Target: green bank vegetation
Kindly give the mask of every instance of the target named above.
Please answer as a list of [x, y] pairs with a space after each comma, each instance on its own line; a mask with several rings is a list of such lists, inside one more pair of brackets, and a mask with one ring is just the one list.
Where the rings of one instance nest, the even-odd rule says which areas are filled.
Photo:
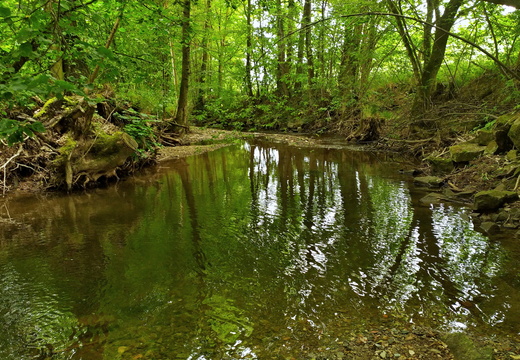
[[[435, 134], [442, 140], [478, 128], [489, 128], [496, 117], [515, 109], [519, 98], [520, 62], [520, 0], [429, 0], [425, 1], [367, 0], [156, 0], [149, 1], [115, 0], [4, 0], [0, 6], [0, 134], [5, 146], [15, 150], [4, 152], [3, 172], [11, 166], [7, 163], [27, 142], [36, 141], [38, 149], [47, 144], [59, 154], [60, 140], [65, 134], [74, 141], [88, 143], [99, 137], [99, 126], [94, 130], [93, 123], [104, 122], [103, 130], [110, 134], [123, 129], [137, 141], [139, 157], [147, 159], [157, 145], [176, 145], [176, 136], [193, 125], [250, 130], [305, 131], [315, 132], [334, 131], [356, 140], [429, 138]], [[48, 115], [37, 112], [53, 97], [59, 105]]]

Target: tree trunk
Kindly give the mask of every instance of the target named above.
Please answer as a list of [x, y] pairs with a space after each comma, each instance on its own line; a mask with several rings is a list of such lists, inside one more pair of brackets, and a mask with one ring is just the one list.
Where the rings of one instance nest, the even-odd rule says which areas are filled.
[[277, 0], [277, 14], [276, 18], [278, 42], [277, 43], [278, 47], [277, 52], [278, 50], [277, 72], [276, 77], [277, 89], [278, 95], [284, 97], [288, 97], [289, 93], [286, 78], [288, 73], [287, 69], [286, 52], [286, 44], [285, 33], [284, 20], [285, 14], [282, 7], [281, 0]]
[[252, 7], [251, 0], [247, 0], [247, 5], [245, 13], [246, 13], [247, 29], [247, 42], [245, 72], [246, 72], [245, 76], [246, 90], [249, 97], [253, 97], [253, 93], [252, 76], [251, 74], [252, 70], [251, 60], [252, 44], [252, 26], [251, 17]]
[[190, 59], [191, 43], [190, 45], [191, 36], [190, 32], [191, 28], [190, 22], [191, 10], [191, 0], [184, 0], [183, 5], [182, 34], [182, 63], [181, 80], [176, 117], [175, 118], [176, 123], [182, 126], [188, 126], [188, 94], [189, 88], [190, 66]]
[[423, 114], [431, 108], [431, 95], [435, 89], [437, 75], [444, 60], [449, 35], [443, 30], [450, 31], [455, 22], [457, 13], [464, 0], [451, 0], [446, 6], [443, 14], [436, 22], [437, 30], [436, 28], [434, 39], [430, 56], [428, 60], [424, 65], [421, 75], [420, 82], [418, 86], [416, 95], [412, 109], [412, 115], [419, 116]]
[[202, 55], [200, 71], [200, 75], [198, 81], [198, 94], [195, 109], [200, 112], [204, 111], [206, 98], [205, 98], [207, 74], [208, 63], [209, 59], [208, 44], [208, 38], [211, 28], [210, 20], [211, 6], [211, 0], [206, 0], [206, 17], [204, 25], [204, 33], [201, 46], [202, 48]]
[[[412, 40], [407, 28], [406, 24], [405, 19], [398, 17], [395, 18], [398, 32], [402, 40], [406, 50], [409, 59], [411, 63], [415, 79], [419, 84], [421, 76], [421, 64]], [[398, 14], [402, 14], [401, 8], [396, 5], [394, 0], [386, 0], [386, 4], [388, 9], [393, 13]]]
[[312, 86], [314, 82], [315, 74], [314, 62], [312, 44], [312, 37], [311, 39], [312, 34], [310, 25], [312, 16], [311, 15], [312, 9], [312, 5], [311, 0], [305, 0], [304, 8], [303, 17], [302, 23], [305, 29], [305, 45], [307, 60], [308, 79], [309, 87], [313, 87]]

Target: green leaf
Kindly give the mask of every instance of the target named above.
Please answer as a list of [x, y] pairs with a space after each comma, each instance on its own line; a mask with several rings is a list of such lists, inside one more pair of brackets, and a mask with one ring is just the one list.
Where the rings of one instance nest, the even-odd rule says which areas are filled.
[[19, 48], [21, 56], [30, 56], [33, 52], [32, 48], [32, 44], [29, 42], [24, 42], [26, 43], [21, 44]]
[[9, 8], [0, 6], [0, 17], [6, 18], [11, 16], [11, 10]]
[[114, 59], [114, 57], [113, 52], [109, 49], [104, 48], [106, 47], [98, 47], [96, 50], [96, 51], [100, 56], [105, 57], [110, 59]]
[[46, 130], [44, 126], [41, 122], [35, 122], [27, 126], [34, 132], [45, 132]]

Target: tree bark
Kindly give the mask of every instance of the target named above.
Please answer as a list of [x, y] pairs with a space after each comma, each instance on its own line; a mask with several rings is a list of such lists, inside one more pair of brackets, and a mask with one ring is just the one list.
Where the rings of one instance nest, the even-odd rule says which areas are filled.
[[312, 34], [310, 25], [311, 21], [312, 5], [311, 0], [305, 0], [303, 16], [302, 24], [305, 29], [305, 45], [307, 60], [308, 79], [309, 87], [313, 86], [315, 76], [314, 59], [313, 55], [312, 42]]
[[176, 115], [175, 119], [176, 123], [182, 126], [188, 126], [188, 96], [189, 88], [190, 66], [191, 38], [191, 26], [190, 22], [191, 12], [191, 0], [184, 0], [183, 5], [182, 34], [182, 60], [181, 81]]
[[247, 31], [246, 50], [245, 79], [247, 95], [250, 97], [253, 97], [253, 93], [252, 76], [251, 72], [252, 72], [251, 56], [252, 48], [252, 26], [251, 17], [252, 7], [251, 0], [247, 0], [247, 5], [245, 13], [246, 13]]
[[200, 71], [200, 75], [198, 81], [198, 93], [195, 108], [198, 111], [203, 111], [205, 107], [206, 99], [206, 90], [207, 72], [209, 59], [208, 44], [208, 39], [209, 33], [211, 29], [210, 19], [211, 7], [211, 0], [206, 0], [206, 18], [204, 24], [204, 33], [201, 46], [202, 48], [202, 55]]
[[421, 74], [420, 83], [418, 84], [416, 96], [412, 109], [412, 115], [419, 116], [431, 108], [431, 95], [435, 88], [437, 75], [444, 60], [449, 34], [445, 31], [450, 31], [455, 22], [457, 13], [464, 0], [451, 0], [446, 6], [443, 14], [436, 22], [436, 29], [434, 39], [430, 56], [427, 62], [425, 63]]
[[277, 71], [276, 78], [278, 96], [287, 97], [290, 95], [289, 94], [286, 77], [288, 73], [287, 69], [286, 50], [285, 28], [284, 24], [284, 20], [285, 14], [282, 5], [281, 0], [277, 0], [277, 14], [276, 18], [278, 42], [277, 43], [278, 47], [277, 62]]

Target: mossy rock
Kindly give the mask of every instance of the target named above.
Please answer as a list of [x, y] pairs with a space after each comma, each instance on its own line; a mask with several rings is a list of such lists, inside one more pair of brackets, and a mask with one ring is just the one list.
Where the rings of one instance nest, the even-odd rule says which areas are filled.
[[510, 161], [514, 161], [517, 160], [518, 156], [518, 150], [510, 150], [506, 155], [506, 159]]
[[477, 144], [481, 146], [487, 146], [490, 142], [495, 140], [495, 136], [493, 131], [491, 130], [487, 130], [481, 129], [476, 132], [476, 135], [473, 141]]
[[468, 162], [473, 160], [481, 156], [485, 152], [486, 147], [482, 146], [472, 143], [464, 143], [452, 146], [451, 145], [450, 150], [451, 158], [455, 163]]
[[420, 203], [427, 205], [433, 204], [436, 205], [449, 201], [443, 194], [437, 193], [430, 193], [420, 199]]
[[516, 148], [520, 148], [520, 119], [517, 119], [511, 126], [508, 132], [508, 136], [511, 140]]
[[476, 194], [474, 200], [474, 209], [479, 212], [491, 211], [496, 210], [506, 203], [515, 201], [519, 198], [517, 193], [512, 191], [494, 190], [490, 190], [486, 191], [482, 191]]
[[437, 188], [441, 187], [444, 183], [444, 179], [438, 177], [432, 176], [424, 176], [422, 177], [418, 177], [414, 178], [414, 183], [418, 186], [433, 188]]
[[443, 174], [450, 173], [454, 168], [453, 160], [439, 157], [431, 156], [426, 158], [426, 161], [431, 164], [433, 171], [438, 174]]
[[507, 132], [515, 121], [520, 118], [519, 114], [514, 113], [510, 113], [512, 114], [506, 114], [501, 116], [496, 119], [493, 128], [494, 131], [503, 130]]
[[498, 153], [499, 151], [499, 147], [495, 140], [490, 141], [485, 148], [484, 153], [487, 155], [494, 155]]

